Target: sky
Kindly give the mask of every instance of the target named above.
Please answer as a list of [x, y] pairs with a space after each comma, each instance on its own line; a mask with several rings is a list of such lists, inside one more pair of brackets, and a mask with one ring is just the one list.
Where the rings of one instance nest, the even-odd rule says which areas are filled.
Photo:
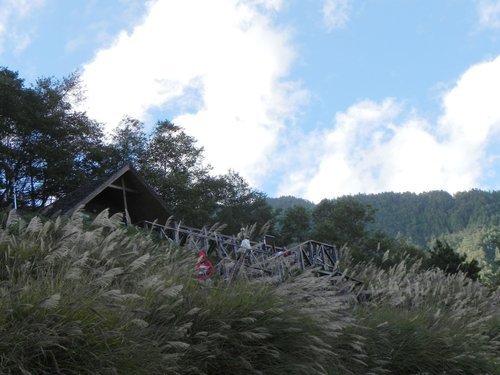
[[141, 120], [150, 131], [157, 121], [168, 119], [195, 137], [215, 175], [237, 171], [255, 188], [272, 197], [291, 195], [314, 201], [358, 193], [447, 191], [453, 193], [473, 189], [500, 190], [500, 0], [95, 0], [0, 0], [0, 65], [15, 71], [28, 82], [51, 75], [59, 79], [78, 72], [87, 98], [77, 107], [112, 131], [125, 115]]

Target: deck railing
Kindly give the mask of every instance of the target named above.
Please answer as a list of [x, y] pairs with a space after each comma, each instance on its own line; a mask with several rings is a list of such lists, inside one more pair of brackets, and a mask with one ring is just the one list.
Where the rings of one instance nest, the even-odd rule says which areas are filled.
[[[298, 268], [302, 271], [309, 268], [315, 268], [323, 274], [340, 274], [339, 261], [336, 246], [312, 240], [307, 241], [289, 248], [276, 246], [273, 236], [266, 235], [261, 241], [250, 241], [251, 247], [245, 254], [245, 266], [254, 269], [260, 270], [265, 274], [274, 273], [275, 263], [287, 257], [287, 265]], [[202, 251], [220, 261], [226, 259], [236, 259], [241, 240], [235, 236], [226, 235], [209, 228], [194, 228], [174, 222], [163, 225], [154, 222], [144, 221], [143, 226], [148, 229], [158, 232], [161, 238], [174, 242], [181, 246], [189, 245], [193, 250]]]

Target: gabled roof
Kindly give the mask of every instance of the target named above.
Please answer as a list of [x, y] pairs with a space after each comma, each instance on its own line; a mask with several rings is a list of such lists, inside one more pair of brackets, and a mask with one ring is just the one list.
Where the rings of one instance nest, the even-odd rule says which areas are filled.
[[79, 208], [83, 206], [85, 211], [97, 213], [107, 208], [110, 210], [110, 214], [118, 212], [125, 212], [125, 207], [130, 218], [131, 223], [138, 223], [145, 220], [150, 221], [158, 220], [158, 222], [165, 222], [169, 217], [167, 205], [130, 164], [126, 164], [115, 171], [76, 190], [55, 202], [43, 210], [43, 213], [49, 215], [59, 214], [70, 215]]

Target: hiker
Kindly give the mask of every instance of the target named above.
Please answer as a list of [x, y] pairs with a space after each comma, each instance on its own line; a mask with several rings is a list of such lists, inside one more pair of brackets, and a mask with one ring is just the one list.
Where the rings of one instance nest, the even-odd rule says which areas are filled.
[[198, 252], [198, 258], [195, 267], [197, 278], [201, 283], [206, 285], [210, 284], [211, 279], [210, 279], [213, 272], [213, 266], [211, 262], [208, 258], [206, 253], [203, 251]]
[[238, 239], [236, 240], [241, 240], [245, 238], [247, 236], [246, 233], [246, 229], [243, 227], [242, 227], [236, 237]]
[[244, 237], [242, 241], [241, 242], [240, 247], [237, 251], [237, 259], [239, 259], [248, 251], [246, 250], [250, 250], [252, 246], [251, 245], [247, 235], [244, 235]]

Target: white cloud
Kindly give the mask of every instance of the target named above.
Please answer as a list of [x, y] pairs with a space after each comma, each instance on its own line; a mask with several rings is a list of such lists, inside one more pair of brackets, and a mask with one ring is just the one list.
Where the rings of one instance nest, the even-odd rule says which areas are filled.
[[12, 43], [9, 43], [14, 50], [15, 54], [21, 53], [31, 42], [33, 32], [32, 28], [27, 30], [18, 26], [17, 23], [31, 14], [35, 10], [40, 7], [45, 3], [45, 0], [0, 0], [0, 56], [5, 47], [6, 39]]
[[[91, 62], [84, 66], [82, 77], [87, 86], [89, 115], [113, 128], [125, 114], [144, 120], [151, 120], [151, 111], [158, 108], [172, 114], [171, 120], [197, 138], [204, 148], [207, 161], [215, 167], [216, 172], [225, 172], [230, 168], [237, 170], [255, 187], [268, 172], [282, 168], [285, 176], [280, 183], [278, 194], [291, 194], [315, 201], [345, 194], [391, 191], [423, 191], [442, 189], [452, 192], [480, 186], [488, 172], [488, 164], [499, 159], [486, 153], [500, 125], [500, 108], [495, 101], [500, 95], [500, 58], [475, 65], [466, 71], [442, 97], [442, 113], [438, 119], [424, 119], [395, 99], [387, 99], [377, 103], [369, 100], [356, 103], [337, 115], [331, 127], [306, 134], [292, 128], [289, 120], [308, 95], [299, 84], [286, 80], [294, 59], [294, 50], [288, 33], [272, 23], [273, 12], [279, 11], [283, 3], [279, 0], [223, 0], [215, 2], [196, 0], [171, 1], [158, 0], [151, 3], [142, 22], [129, 33], [121, 32], [110, 48], [100, 50]], [[326, 1], [325, 15], [344, 14], [342, 23], [348, 21], [349, 2]], [[339, 21], [332, 22], [330, 27], [340, 27]]]
[[351, 0], [324, 0], [322, 11], [323, 19], [324, 24], [328, 31], [332, 31], [333, 29], [345, 27], [349, 20], [349, 16], [351, 4]]
[[[284, 81], [295, 56], [288, 33], [274, 26], [270, 19], [271, 13], [280, 9], [281, 0], [226, 0], [214, 2], [195, 0], [170, 1], [160, 0], [150, 3], [149, 10], [142, 23], [136, 26], [130, 34], [122, 32], [111, 47], [99, 51], [91, 62], [84, 66], [82, 78], [87, 88], [87, 108], [90, 116], [112, 127], [126, 114], [143, 120], [148, 119], [148, 112], [156, 107], [166, 109], [177, 115], [172, 120], [193, 135], [205, 149], [206, 158], [218, 172], [225, 172], [230, 168], [240, 171], [252, 184], [265, 173], [269, 165], [268, 160], [273, 151], [285, 121], [291, 116], [303, 92], [296, 83]], [[192, 96], [191, 111], [185, 111], [186, 103]]]
[[488, 172], [488, 161], [496, 158], [486, 154], [487, 147], [497, 140], [495, 136], [500, 128], [500, 107], [496, 99], [500, 96], [500, 56], [494, 60], [481, 63], [471, 67], [460, 77], [455, 86], [443, 96], [443, 112], [435, 125], [413, 114], [405, 114], [404, 107], [393, 100], [388, 99], [379, 104], [367, 100], [353, 105], [347, 111], [337, 114], [332, 127], [323, 132], [310, 135], [303, 143], [304, 150], [315, 150], [306, 162], [297, 168], [281, 183], [279, 195], [297, 195], [314, 201], [348, 194], [393, 191], [409, 191], [418, 192], [441, 189], [451, 192], [461, 191], [480, 186], [481, 180]]
[[500, 1], [483, 0], [479, 2], [478, 8], [480, 24], [484, 27], [496, 29], [500, 29]]

